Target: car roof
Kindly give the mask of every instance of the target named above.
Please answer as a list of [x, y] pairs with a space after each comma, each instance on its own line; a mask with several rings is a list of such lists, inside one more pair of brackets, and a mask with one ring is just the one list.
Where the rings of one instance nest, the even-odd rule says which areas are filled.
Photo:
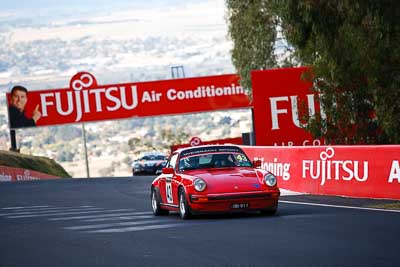
[[162, 155], [160, 156], [165, 156], [165, 154], [161, 152], [144, 152], [139, 156], [157, 156]]

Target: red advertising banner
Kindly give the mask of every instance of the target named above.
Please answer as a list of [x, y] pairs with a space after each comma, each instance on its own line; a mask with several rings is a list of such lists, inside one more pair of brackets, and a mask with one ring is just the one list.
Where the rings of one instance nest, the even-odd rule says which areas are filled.
[[150, 116], [179, 114], [250, 107], [250, 101], [244, 90], [239, 84], [239, 76], [231, 74], [225, 75], [146, 82], [98, 85], [96, 79], [91, 73], [81, 72], [72, 77], [69, 88], [34, 91], [26, 92], [26, 88], [14, 90], [7, 94], [9, 113], [10, 128], [16, 128], [38, 126], [45, 126], [76, 123]]
[[333, 195], [353, 197], [368, 198], [400, 199], [400, 145], [389, 145], [387, 146], [331, 146], [309, 147], [264, 147], [242, 146], [247, 155], [253, 160], [261, 160], [263, 169], [267, 170], [275, 174], [278, 179], [278, 186], [284, 189], [306, 193], [325, 195]]
[[0, 166], [0, 182], [17, 181], [22, 181], [39, 180], [60, 179], [60, 177], [58, 177], [50, 175], [35, 171], [25, 169], [8, 167], [4, 166]]
[[254, 112], [254, 125], [256, 137], [256, 145], [268, 146], [272, 145], [281, 146], [321, 145], [322, 140], [314, 140], [311, 134], [305, 131], [302, 127], [306, 125], [302, 118], [308, 112], [311, 116], [317, 112], [320, 112], [320, 107], [315, 98], [315, 94], [310, 89], [312, 83], [306, 82], [302, 79], [303, 73], [309, 69], [302, 67], [300, 68], [272, 69], [273, 70], [252, 71], [251, 75], [252, 79], [253, 102]]

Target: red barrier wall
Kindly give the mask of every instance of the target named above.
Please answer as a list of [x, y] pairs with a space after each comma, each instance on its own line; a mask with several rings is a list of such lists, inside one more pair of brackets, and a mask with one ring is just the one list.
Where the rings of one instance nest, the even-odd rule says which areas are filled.
[[242, 146], [243, 149], [252, 160], [258, 159], [262, 161], [262, 168], [270, 171], [276, 175], [278, 179], [278, 184], [281, 188], [298, 192], [325, 195], [333, 195], [366, 198], [375, 198], [400, 199], [400, 145], [389, 145], [387, 146], [330, 146], [308, 147], [264, 147]]
[[24, 169], [1, 166], [0, 167], [0, 182], [13, 181], [17, 181], [38, 180], [58, 179], [61, 177], [58, 177], [50, 175], [35, 171]]

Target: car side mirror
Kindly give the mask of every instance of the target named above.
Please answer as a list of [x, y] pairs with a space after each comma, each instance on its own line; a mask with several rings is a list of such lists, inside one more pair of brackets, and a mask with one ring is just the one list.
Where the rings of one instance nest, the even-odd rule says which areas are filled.
[[163, 168], [162, 171], [163, 174], [174, 174], [174, 169], [173, 168], [167, 167], [168, 168]]
[[253, 165], [256, 169], [257, 168], [261, 167], [262, 163], [262, 161], [260, 160], [255, 160], [253, 161]]

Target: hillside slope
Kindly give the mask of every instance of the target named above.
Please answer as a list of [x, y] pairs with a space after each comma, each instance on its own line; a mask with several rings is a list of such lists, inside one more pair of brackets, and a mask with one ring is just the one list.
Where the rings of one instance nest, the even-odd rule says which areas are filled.
[[49, 158], [33, 156], [9, 151], [0, 150], [0, 166], [6, 166], [10, 167], [27, 169], [44, 173], [60, 177], [71, 177], [64, 169], [64, 168], [55, 161]]

